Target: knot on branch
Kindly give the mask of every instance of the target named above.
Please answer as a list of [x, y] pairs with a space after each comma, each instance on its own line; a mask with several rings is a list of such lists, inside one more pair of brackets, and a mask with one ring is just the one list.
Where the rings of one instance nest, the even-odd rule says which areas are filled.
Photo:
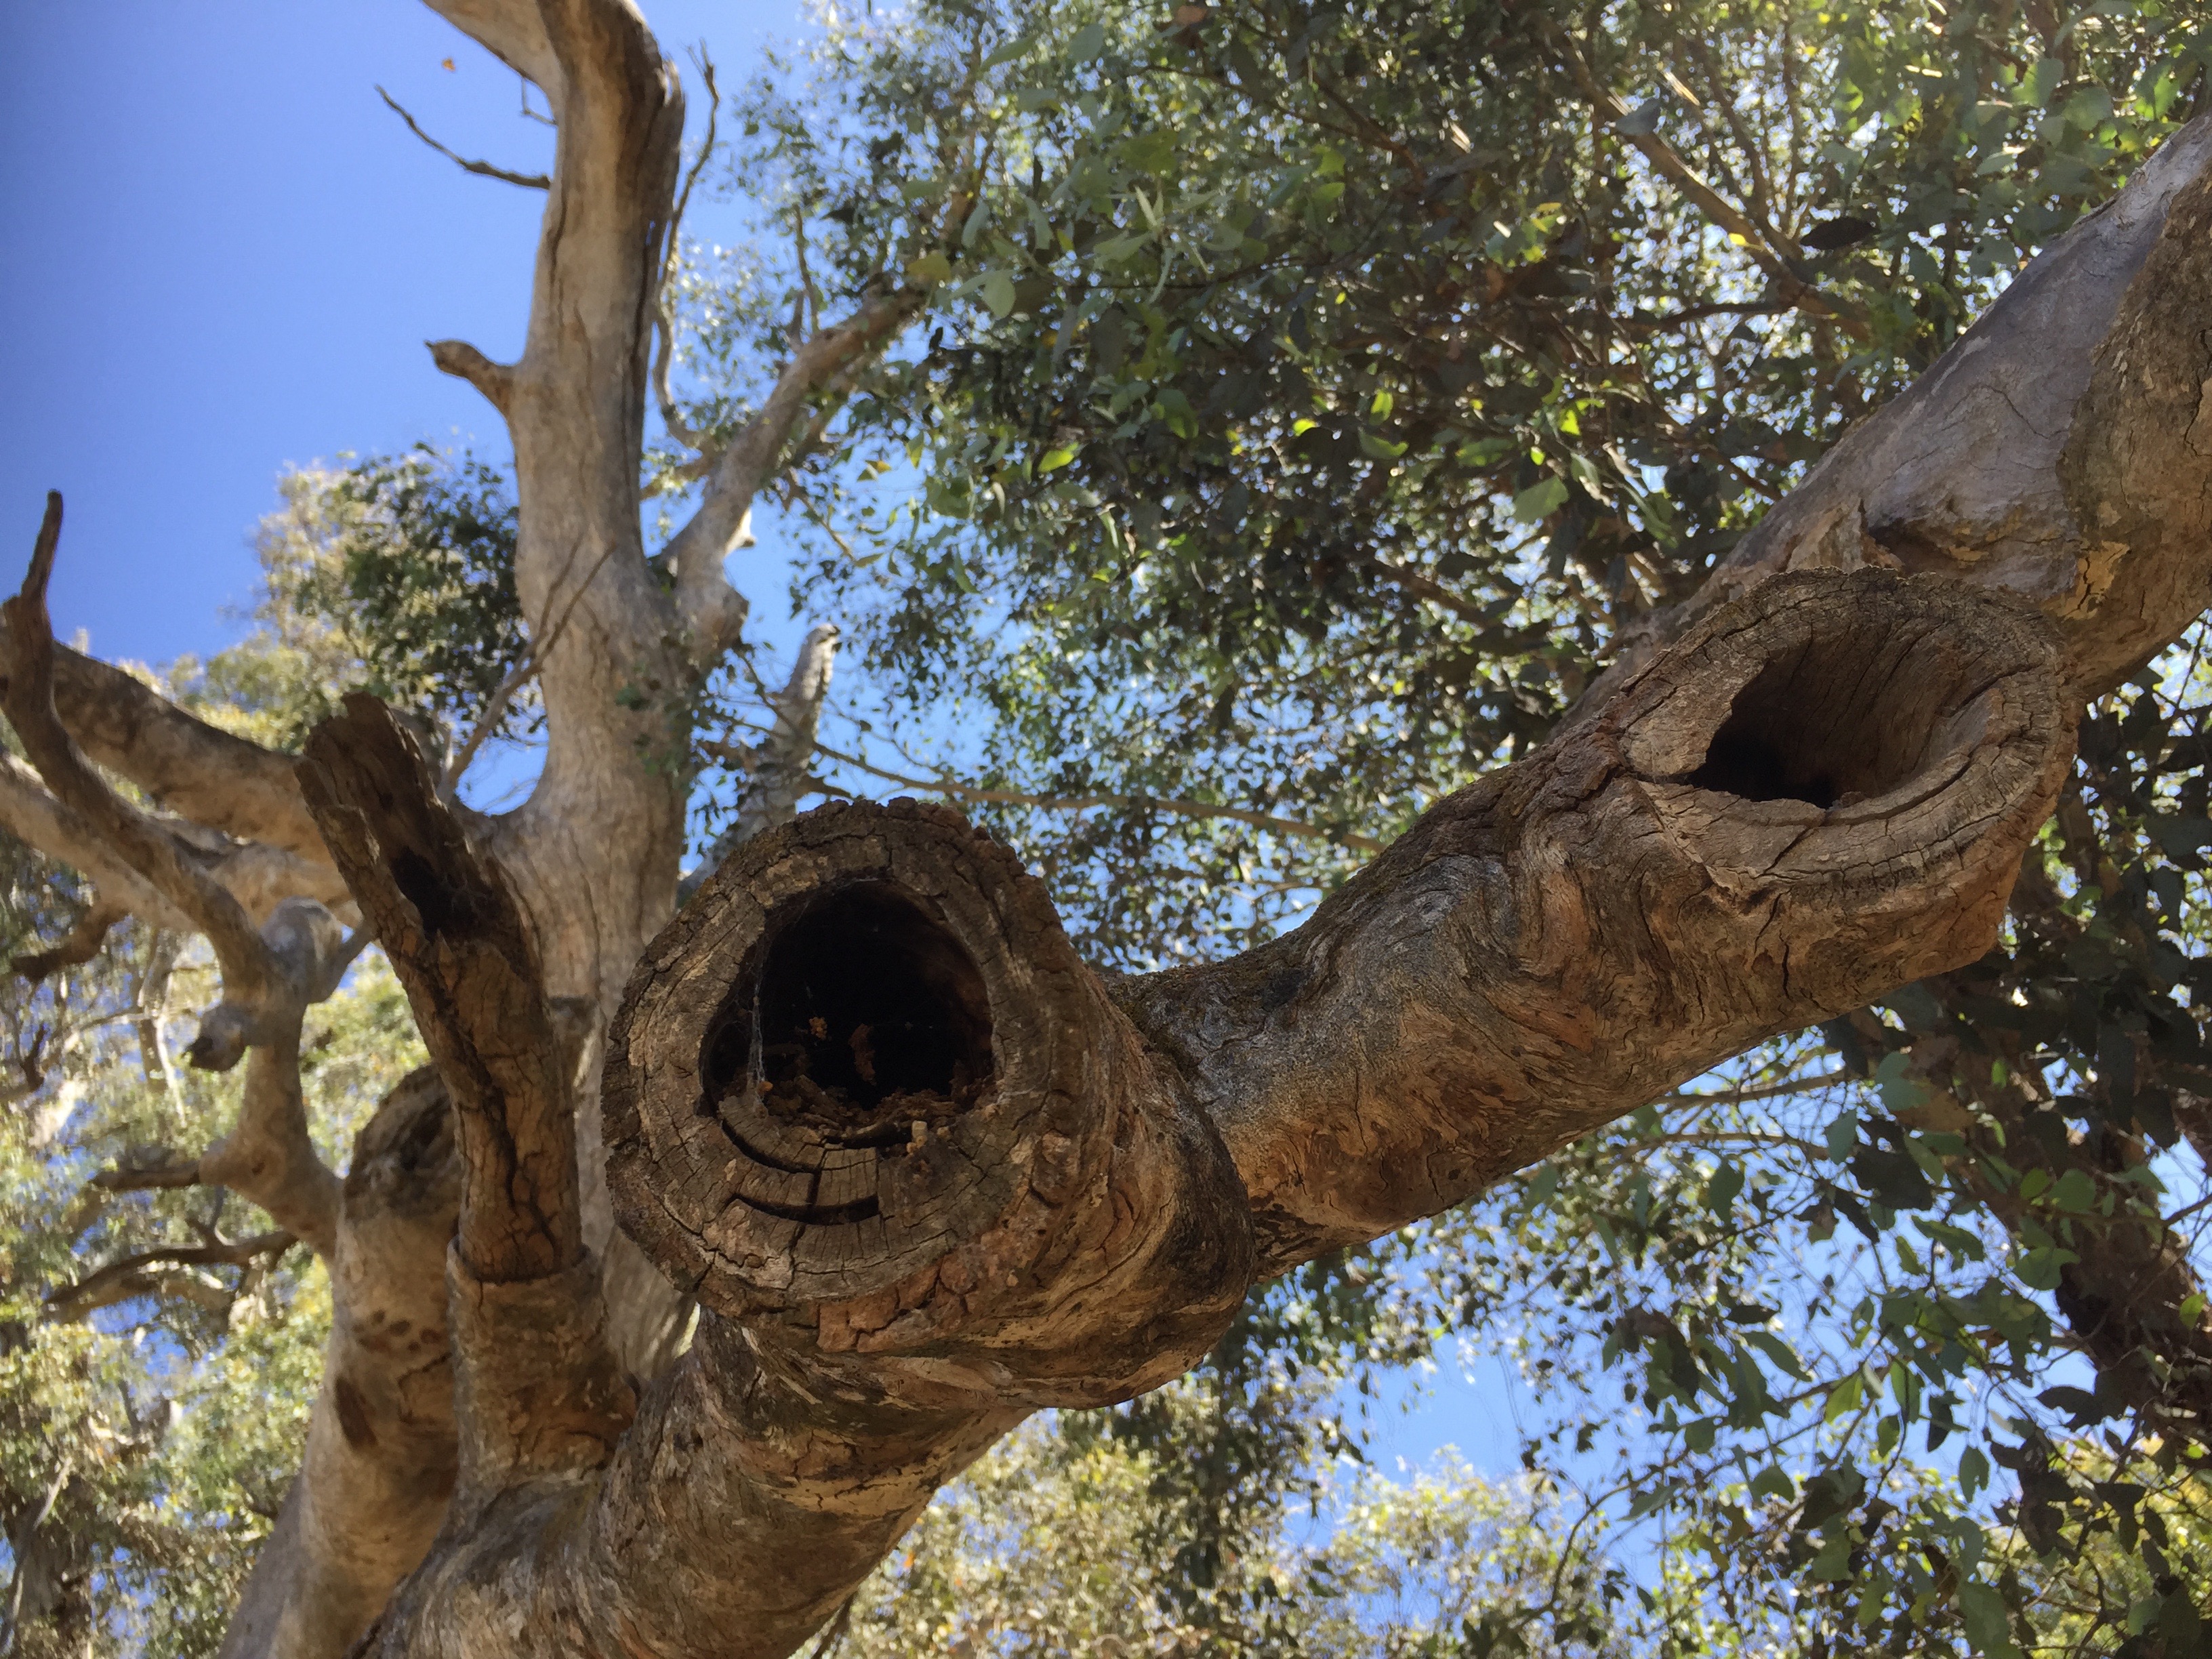
[[[1782, 575], [1699, 623], [1599, 715], [1596, 752], [1633, 780], [1642, 835], [1655, 827], [1676, 869], [1703, 884], [1705, 915], [1755, 921], [1763, 942], [1754, 956], [1778, 956], [1788, 988], [1774, 1012], [1794, 1016], [1804, 1004], [1846, 1008], [1890, 986], [1970, 961], [1991, 943], [2027, 842], [2051, 811], [2070, 760], [2078, 708], [2067, 687], [2063, 654], [2050, 626], [2032, 610], [1939, 579], [1865, 570]], [[1661, 887], [1674, 884], [1649, 856], [1628, 858]]]
[[1218, 1335], [1244, 1293], [1253, 1265], [1245, 1196], [1219, 1139], [1073, 954], [1042, 889], [1006, 850], [947, 808], [901, 802], [823, 809], [740, 848], [648, 951], [611, 1033], [605, 1090], [610, 1186], [619, 1220], [672, 1279], [722, 1315], [809, 1327], [819, 1352], [916, 1356], [971, 1365], [1003, 1401], [1096, 1404], [1135, 1393], [1187, 1368]]

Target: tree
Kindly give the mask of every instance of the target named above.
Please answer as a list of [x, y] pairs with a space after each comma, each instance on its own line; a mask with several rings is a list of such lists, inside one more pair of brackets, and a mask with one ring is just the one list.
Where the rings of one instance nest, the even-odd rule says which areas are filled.
[[[867, 221], [881, 258], [838, 313], [803, 278], [783, 365], [753, 410], [702, 430], [670, 404], [669, 432], [698, 440], [699, 505], [653, 561], [639, 532], [646, 413], [683, 168], [678, 82], [640, 19], [606, 0], [441, 7], [544, 92], [560, 127], [526, 349], [512, 366], [450, 341], [433, 351], [505, 416], [516, 447], [513, 580], [529, 651], [471, 708], [480, 726], [534, 678], [548, 738], [544, 775], [522, 808], [489, 819], [458, 809], [434, 729], [356, 692], [291, 757], [215, 729], [118, 672], [54, 646], [43, 598], [61, 529], [52, 501], [21, 594], [8, 603], [5, 711], [31, 762], [10, 773], [9, 823], [98, 890], [64, 952], [90, 954], [118, 913], [210, 939], [222, 979], [191, 1058], [246, 1072], [240, 1119], [191, 1169], [255, 1201], [328, 1265], [335, 1318], [303, 1466], [231, 1630], [234, 1652], [588, 1650], [788, 1652], [835, 1612], [945, 1481], [1038, 1407], [1119, 1401], [1175, 1377], [1213, 1346], [1255, 1284], [1443, 1209], [1758, 1042], [1982, 957], [2067, 774], [2081, 702], [2121, 682], [2195, 621], [2203, 594], [2206, 126], [2169, 137], [2110, 208], [2061, 234], [1962, 337], [1616, 647], [1548, 738], [1425, 812], [1293, 932], [1227, 960], [1109, 978], [1076, 954], [1042, 884], [954, 812], [906, 802], [816, 813], [742, 843], [673, 919], [694, 728], [745, 611], [720, 570], [754, 500], [810, 451], [896, 334], [988, 240], [996, 159], [976, 107], [1019, 55], [981, 38], [894, 212]], [[439, 1080], [395, 1091], [363, 1132], [343, 1183], [313, 1144], [300, 1079], [301, 1021], [372, 933], [404, 986]], [[1702, 212], [1728, 206], [1614, 96], [1557, 24], [1499, 14], [1499, 49], [1541, 50]], [[823, 669], [823, 639], [754, 770], [795, 798]], [[1848, 331], [1861, 320], [1749, 222], [1776, 302]], [[1514, 485], [1528, 520], [1609, 494], [1572, 468]], [[1389, 149], [1391, 191], [1474, 152], [1449, 131]], [[1331, 441], [1395, 467], [1413, 439], [1345, 429]], [[1155, 423], [1194, 437], [1206, 406], [1161, 392]], [[975, 271], [993, 313], [1021, 304], [1010, 273]], [[162, 803], [165, 817], [126, 801], [94, 763]], [[1607, 562], [1648, 552], [1623, 519]], [[410, 512], [405, 478], [364, 510]]]

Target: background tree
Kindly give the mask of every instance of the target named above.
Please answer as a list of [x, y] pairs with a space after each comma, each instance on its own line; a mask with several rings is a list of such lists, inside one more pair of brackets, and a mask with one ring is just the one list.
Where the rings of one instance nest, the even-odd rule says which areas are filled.
[[[9, 632], [7, 709], [39, 778], [18, 778], [11, 822], [94, 880], [108, 915], [204, 932], [223, 971], [194, 1046], [210, 1066], [246, 1060], [238, 1126], [191, 1162], [262, 1206], [331, 1266], [334, 1323], [304, 1466], [231, 1630], [234, 1651], [485, 1650], [504, 1642], [785, 1651], [844, 1606], [935, 1486], [1036, 1407], [1122, 1399], [1359, 1282], [1322, 1266], [1343, 1248], [1394, 1234], [1760, 1040], [1972, 959], [1995, 934], [2022, 854], [2058, 793], [2076, 707], [2138, 668], [2193, 620], [2202, 597], [2202, 191], [2197, 128], [2174, 136], [2113, 210], [2060, 239], [1974, 333], [1789, 492], [1834, 411], [1871, 407], [1959, 318], [1887, 314], [1900, 276], [1802, 268], [1781, 239], [1856, 179], [1853, 144], [1940, 133], [1954, 236], [1966, 177], [2034, 187], [1999, 204], [2015, 251], [2110, 186], [2179, 115], [2199, 71], [2193, 39], [2148, 13], [2073, 76], [2090, 33], [1943, 15], [1944, 50], [1978, 79], [1944, 105], [1921, 74], [1934, 49], [1884, 20], [1800, 50], [1783, 15], [1629, 20], [1474, 15], [1424, 21], [1183, 9], [1154, 27], [1073, 15], [1051, 41], [985, 14], [854, 47], [850, 120], [754, 108], [795, 180], [791, 305], [720, 304], [715, 313], [778, 349], [750, 394], [687, 412], [672, 394], [662, 423], [693, 459], [642, 453], [657, 313], [684, 187], [673, 75], [632, 14], [582, 3], [456, 11], [545, 94], [560, 124], [529, 345], [516, 365], [433, 348], [507, 416], [516, 447], [511, 614], [497, 512], [428, 463], [377, 464], [339, 489], [334, 572], [355, 603], [408, 617], [407, 582], [488, 617], [495, 643], [528, 642], [489, 686], [399, 673], [441, 628], [363, 629], [346, 646], [408, 720], [358, 697], [324, 722], [295, 783], [269, 753], [52, 646], [43, 586], [59, 532], [52, 510]], [[1246, 957], [1102, 980], [1063, 938], [1045, 893], [955, 818], [848, 810], [745, 843], [631, 975], [676, 892], [695, 741], [716, 708], [744, 605], [722, 582], [752, 501], [772, 483], [838, 544], [834, 506], [807, 471], [925, 469], [932, 518], [836, 579], [890, 579], [884, 661], [989, 689], [1001, 765], [1096, 691], [1107, 761], [1240, 769], [1172, 793], [1142, 769], [1094, 779], [942, 780], [969, 800], [1118, 809], [1157, 869], [1163, 820], [1358, 848], [1413, 827], [1304, 926]], [[2033, 1051], [1962, 1082], [1938, 1000], [1886, 1074], [1899, 1128], [1841, 1121], [1818, 1142], [1879, 1202], [1859, 1206], [1876, 1253], [1936, 1177], [1993, 1210], [2032, 1275], [2056, 1268], [2060, 1305], [2113, 1402], [2154, 1427], [2106, 1454], [2164, 1461], [2155, 1498], [2026, 1433], [2018, 1566], [1834, 1456], [1803, 1477], [1741, 1471], [1788, 1572], [1854, 1586], [1848, 1616], [1997, 1650], [2069, 1524], [2109, 1515], [2149, 1587], [2122, 1616], [2179, 1642], [2193, 1616], [2166, 1522], [2195, 1419], [2168, 1384], [2203, 1328], [2129, 1127], [2133, 1103], [2032, 1185], [2003, 1114], [2034, 1111]], [[342, 1187], [317, 1154], [300, 1087], [301, 1023], [372, 931], [405, 988], [443, 1085], [397, 1091], [364, 1131]], [[1264, 1537], [1266, 1391], [1193, 1415], [1224, 1452], [1193, 1487], [1176, 1629], [1292, 1638], [1323, 1613], [1200, 1593], [1232, 1537]], [[1133, 867], [1090, 828], [1037, 843], [1094, 947], [1192, 955], [1208, 936], [1285, 919], [1237, 866], [1226, 901], [1122, 878]], [[1761, 1345], [1618, 1300], [1585, 1304], [1651, 1350], [1651, 1407], [1695, 1456], [1719, 1444], [1717, 1425], [1663, 1415], [1721, 1379], [1731, 1430], [1759, 1430]], [[1652, 100], [1609, 89], [1662, 70], [1674, 94], [1753, 148], [1747, 110], [1863, 118], [1800, 150], [1742, 156], [1735, 202], [1684, 161]], [[1941, 1309], [1926, 1364], [1892, 1365], [1891, 1461], [1927, 1395], [1994, 1331], [2024, 1369], [2044, 1310], [2031, 1297]], [[453, 773], [534, 679], [548, 733], [530, 799], [489, 818], [453, 811]], [[806, 782], [822, 653], [762, 723], [710, 751]], [[2045, 1191], [2162, 1274], [2151, 1316], [2116, 1322], [2109, 1261], [2029, 1214]], [[1429, 1632], [1492, 1644], [1611, 1579], [1568, 1553], [1553, 1602]], [[1681, 465], [1684, 433], [1783, 501], [1752, 515]], [[885, 344], [951, 283], [995, 320], [954, 309], [923, 356], [887, 361]], [[1717, 312], [1647, 310], [1618, 274], [1631, 247]], [[697, 502], [651, 562], [637, 509], [645, 491], [696, 480]], [[1644, 1606], [1677, 1627], [1744, 1587], [1669, 1578]], [[1697, 402], [1765, 411], [1774, 440], [1731, 452]], [[1765, 1193], [1739, 1167], [1696, 1171], [1723, 1224]], [[1998, 284], [2002, 243], [1947, 274], [1961, 309]], [[176, 815], [149, 819], [90, 771], [87, 754]], [[1826, 1418], [1863, 1406], [1868, 1366], [1820, 1390]], [[1979, 146], [2036, 110], [2035, 155]], [[1449, 765], [1521, 757], [1457, 795]], [[1413, 683], [1438, 637], [1469, 663]]]

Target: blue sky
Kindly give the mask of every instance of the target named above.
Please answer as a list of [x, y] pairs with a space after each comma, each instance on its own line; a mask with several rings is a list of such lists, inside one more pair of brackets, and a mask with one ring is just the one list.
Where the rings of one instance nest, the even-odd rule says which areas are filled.
[[[223, 609], [251, 604], [255, 570], [247, 540], [285, 464], [404, 447], [422, 437], [505, 453], [499, 421], [469, 387], [432, 369], [422, 341], [455, 336], [503, 358], [520, 347], [541, 195], [466, 174], [416, 140], [376, 95], [380, 83], [456, 151], [533, 170], [549, 160], [550, 133], [518, 113], [518, 77], [413, 0], [75, 0], [68, 5], [12, 7], [0, 67], [0, 207], [7, 229], [0, 278], [0, 544], [9, 571], [27, 553], [47, 488], [64, 491], [68, 514], [52, 606], [64, 635], [84, 627], [100, 654], [157, 660], [221, 647], [242, 630]], [[803, 22], [797, 0], [655, 0], [646, 8], [672, 57], [703, 37], [733, 82], [769, 35], [792, 35]], [[736, 231], [735, 212], [710, 207], [693, 218], [700, 234]], [[750, 580], [761, 611], [781, 614], [766, 580]]]

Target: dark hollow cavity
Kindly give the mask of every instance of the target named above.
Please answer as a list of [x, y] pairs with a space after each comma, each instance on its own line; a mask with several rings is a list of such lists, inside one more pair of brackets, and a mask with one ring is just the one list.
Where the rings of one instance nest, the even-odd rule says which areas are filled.
[[993, 1073], [988, 994], [975, 964], [945, 927], [895, 888], [862, 883], [816, 897], [769, 928], [757, 972], [742, 975], [708, 1041], [703, 1069], [709, 1102], [747, 1088], [757, 1092], [767, 1109], [847, 1145], [903, 1142], [914, 1120], [945, 1118], [971, 1105]]
[[1894, 678], [1900, 664], [1893, 642], [1849, 636], [1818, 643], [1771, 663], [1739, 691], [1699, 766], [1684, 780], [1695, 786], [1753, 801], [1797, 800], [1824, 810], [1878, 795], [1902, 782], [1919, 767], [1936, 724], [1948, 710], [1930, 706], [1929, 699], [1901, 691]]

